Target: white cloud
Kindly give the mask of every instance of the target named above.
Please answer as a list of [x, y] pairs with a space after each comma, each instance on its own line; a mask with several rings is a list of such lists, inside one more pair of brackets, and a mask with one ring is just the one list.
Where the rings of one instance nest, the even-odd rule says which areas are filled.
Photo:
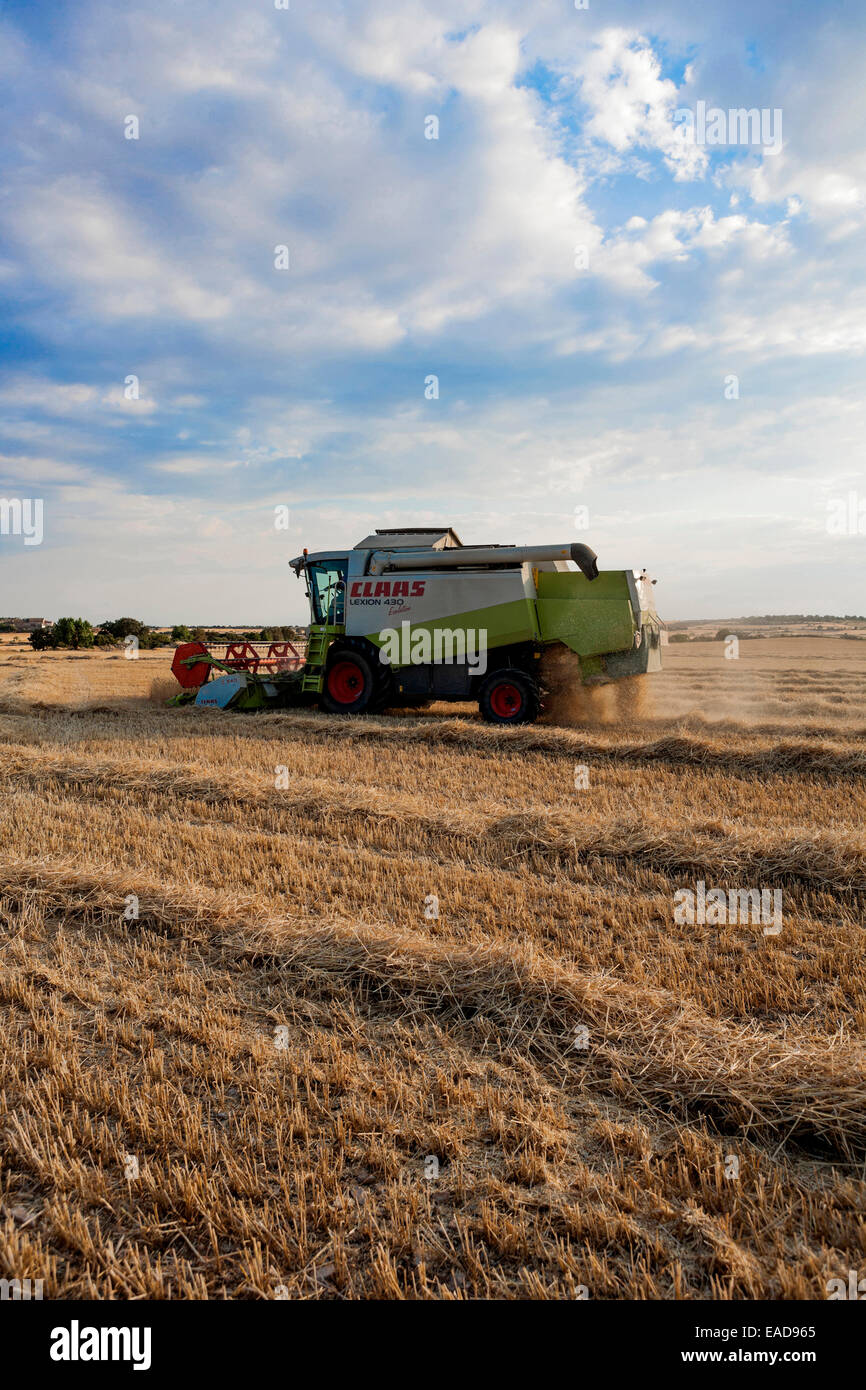
[[227, 460], [206, 456], [181, 454], [153, 462], [151, 466], [157, 472], [180, 475], [217, 474], [238, 468], [243, 466], [242, 460], [234, 459]]
[[685, 138], [674, 122], [678, 90], [671, 80], [662, 77], [660, 63], [649, 41], [637, 31], [611, 27], [603, 31], [588, 49], [577, 70], [581, 96], [590, 111], [585, 133], [590, 139], [603, 142], [622, 154], [637, 148], [659, 150], [676, 180], [698, 178], [707, 170], [708, 158], [705, 150]]
[[83, 466], [52, 458], [28, 455], [18, 455], [0, 454], [0, 479], [6, 480], [16, 489], [32, 486], [43, 487], [49, 484], [70, 483], [90, 483], [95, 476], [93, 471]]
[[89, 305], [92, 312], [111, 317], [151, 317], [176, 315], [199, 322], [221, 318], [230, 311], [231, 299], [199, 282], [190, 268], [181, 265], [165, 248], [157, 250], [128, 210], [92, 177], [64, 174], [8, 206], [3, 218], [8, 234], [16, 240], [20, 255], [46, 282], [71, 286], [73, 299]]

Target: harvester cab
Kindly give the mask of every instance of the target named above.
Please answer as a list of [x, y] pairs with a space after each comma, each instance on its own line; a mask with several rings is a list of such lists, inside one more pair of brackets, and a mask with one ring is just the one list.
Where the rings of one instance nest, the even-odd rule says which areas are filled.
[[[541, 657], [550, 648], [568, 649], [576, 655], [575, 680], [596, 684], [661, 669], [661, 624], [656, 613], [651, 582], [644, 571], [599, 571], [595, 554], [587, 545], [464, 546], [452, 528], [376, 531], [347, 551], [304, 552], [289, 563], [306, 585], [311, 619], [305, 653], [270, 651], [245, 664], [228, 665], [198, 644], [178, 649], [173, 668], [185, 690], [180, 697], [225, 707], [257, 708], [315, 701], [326, 711], [349, 714], [442, 701], [476, 701], [484, 718], [495, 723], [521, 723], [536, 719], [544, 702]], [[218, 678], [202, 681], [203, 661], [209, 675], [221, 668]]]

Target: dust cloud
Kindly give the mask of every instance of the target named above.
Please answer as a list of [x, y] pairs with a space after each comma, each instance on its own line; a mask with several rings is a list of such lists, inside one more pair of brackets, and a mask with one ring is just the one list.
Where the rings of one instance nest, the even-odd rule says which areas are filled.
[[545, 652], [541, 662], [540, 676], [547, 693], [544, 706], [544, 721], [563, 726], [599, 727], [603, 726], [636, 724], [653, 717], [652, 687], [649, 679], [641, 674], [602, 684], [588, 685], [582, 682], [578, 656], [567, 648], [554, 647]]

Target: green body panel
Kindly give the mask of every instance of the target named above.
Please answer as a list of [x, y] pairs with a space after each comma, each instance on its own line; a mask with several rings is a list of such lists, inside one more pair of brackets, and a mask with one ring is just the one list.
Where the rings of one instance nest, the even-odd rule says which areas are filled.
[[636, 628], [626, 575], [624, 571], [603, 571], [591, 582], [581, 573], [539, 571], [537, 575], [538, 611], [541, 640], [546, 643], [558, 641], [575, 651], [582, 659], [632, 649]]
[[[602, 661], [605, 680], [614, 680], [629, 676], [661, 671], [661, 630], [657, 623], [650, 621], [642, 624], [640, 632], [641, 640], [639, 647], [634, 647], [629, 651], [610, 653], [604, 658], [587, 658], [591, 661]], [[584, 671], [584, 659], [581, 657], [581, 668], [584, 681], [589, 673]]]
[[[528, 596], [512, 601], [449, 615], [445, 617], [411, 624], [410, 633], [425, 632], [432, 634], [445, 631], [464, 632], [471, 630], [486, 633], [487, 650], [522, 642], [538, 641], [540, 637], [535, 604]], [[379, 647], [383, 646], [380, 633], [386, 629], [380, 628], [367, 634], [368, 641]], [[392, 629], [400, 632], [401, 623], [395, 618]], [[395, 669], [399, 663], [393, 662]]]
[[271, 702], [264, 689], [264, 684], [256, 678], [249, 680], [246, 686], [231, 703], [231, 707], [243, 711], [253, 711], [267, 707]]
[[603, 656], [593, 656], [581, 657], [579, 662], [581, 678], [585, 682], [593, 683], [605, 680], [605, 662]]

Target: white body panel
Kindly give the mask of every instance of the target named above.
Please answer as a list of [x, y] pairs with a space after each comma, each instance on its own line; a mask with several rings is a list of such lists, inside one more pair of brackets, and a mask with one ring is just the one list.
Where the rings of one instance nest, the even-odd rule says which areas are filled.
[[365, 635], [406, 622], [414, 624], [432, 622], [535, 596], [530, 567], [525, 565], [519, 569], [484, 572], [414, 571], [392, 572], [378, 576], [353, 575], [350, 562], [346, 593], [346, 632], [350, 635]]

